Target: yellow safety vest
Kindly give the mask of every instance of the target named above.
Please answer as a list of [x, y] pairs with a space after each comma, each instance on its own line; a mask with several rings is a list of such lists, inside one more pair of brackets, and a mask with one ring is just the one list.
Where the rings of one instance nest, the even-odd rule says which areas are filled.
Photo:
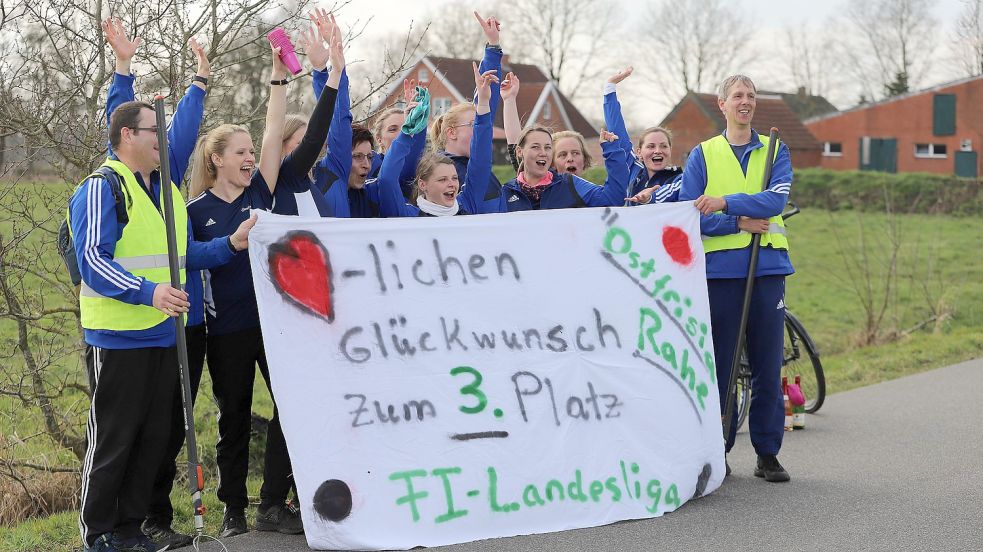
[[[140, 186], [131, 170], [119, 161], [108, 159], [102, 164], [112, 169], [121, 177], [122, 191], [125, 197], [128, 220], [115, 247], [114, 261], [135, 276], [157, 283], [170, 283], [170, 276], [166, 232], [163, 216]], [[152, 306], [130, 304], [101, 295], [82, 281], [79, 293], [82, 326], [87, 329], [124, 331], [148, 329], [159, 324], [169, 317]], [[180, 268], [180, 280], [183, 286], [186, 280], [184, 268], [187, 248], [187, 215], [186, 206], [178, 189], [171, 183], [166, 183], [172, 186], [173, 207]], [[160, 193], [160, 205], [164, 205], [163, 182]]]
[[[738, 193], [754, 194], [761, 191], [761, 185], [764, 174], [769, 137], [759, 136], [763, 146], [751, 151], [746, 176], [727, 139], [722, 134], [701, 143], [707, 170], [707, 183], [704, 194], [718, 197]], [[705, 236], [702, 241], [706, 253], [724, 250], [741, 249], [751, 245], [752, 234], [744, 231], [738, 233], [720, 236]], [[761, 245], [779, 249], [789, 250], [783, 218], [779, 215], [770, 218], [769, 232], [762, 234]], [[775, 146], [775, 155], [777, 156], [779, 144]]]

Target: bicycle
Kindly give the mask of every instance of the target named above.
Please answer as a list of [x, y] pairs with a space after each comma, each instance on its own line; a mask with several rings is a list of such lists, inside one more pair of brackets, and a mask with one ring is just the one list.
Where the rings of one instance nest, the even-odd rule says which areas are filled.
[[[803, 325], [787, 308], [785, 314], [784, 351], [781, 375], [788, 378], [791, 383], [796, 375], [800, 376], [802, 392], [806, 398], [805, 411], [810, 414], [818, 411], [824, 403], [826, 391], [825, 379], [818, 348], [808, 334]], [[751, 379], [750, 366], [742, 349], [739, 373], [737, 377], [737, 428], [741, 428], [745, 422], [749, 411], [751, 398]], [[783, 221], [801, 212], [794, 203], [789, 203], [791, 209], [782, 213]], [[808, 356], [808, 365], [805, 361], [804, 355]]]

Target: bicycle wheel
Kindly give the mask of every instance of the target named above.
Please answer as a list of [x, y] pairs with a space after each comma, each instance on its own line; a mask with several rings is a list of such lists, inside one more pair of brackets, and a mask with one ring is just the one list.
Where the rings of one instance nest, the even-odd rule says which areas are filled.
[[820, 409], [825, 399], [826, 389], [825, 379], [817, 348], [809, 337], [801, 323], [793, 314], [786, 310], [785, 315], [785, 328], [784, 351], [782, 374], [792, 383], [796, 375], [800, 376], [801, 387], [806, 399], [805, 410], [809, 413], [814, 413]]

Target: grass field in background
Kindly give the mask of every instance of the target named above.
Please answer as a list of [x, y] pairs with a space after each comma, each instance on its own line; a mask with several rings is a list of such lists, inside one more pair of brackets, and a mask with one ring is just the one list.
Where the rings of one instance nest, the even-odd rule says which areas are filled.
[[[983, 219], [907, 214], [897, 217], [901, 247], [898, 263], [896, 304], [884, 318], [888, 330], [910, 330], [931, 315], [929, 305], [943, 305], [953, 317], [942, 325], [928, 324], [900, 340], [858, 348], [863, 312], [853, 286], [859, 282], [848, 275], [846, 260], [860, 257], [860, 235], [864, 236], [875, 284], [884, 282], [889, 219], [886, 215], [845, 211], [833, 212], [807, 209], [788, 222], [792, 259], [797, 273], [788, 279], [786, 304], [797, 315], [820, 348], [829, 392], [834, 393], [983, 355], [983, 256], [975, 253], [977, 238], [983, 234]], [[75, 512], [64, 512], [45, 519], [28, 521], [12, 528], [0, 528], [0, 550], [78, 550], [79, 540]], [[206, 472], [207, 531], [216, 534], [223, 512], [215, 496], [214, 445], [217, 439], [217, 409], [211, 397], [210, 380], [205, 372], [196, 409], [199, 445]], [[16, 415], [16, 427], [3, 429], [3, 439], [32, 435], [43, 427], [40, 418], [9, 397], [0, 397], [0, 412]], [[64, 451], [56, 451], [43, 439], [31, 439], [17, 449], [17, 457], [24, 459], [44, 455], [53, 464], [71, 465], [75, 457]], [[58, 409], [74, 413], [81, 431], [88, 405], [85, 395], [75, 392], [57, 400]], [[178, 487], [171, 496], [178, 511], [177, 528], [190, 531], [190, 509], [187, 491]], [[253, 410], [267, 418], [272, 415], [272, 403], [258, 373]], [[251, 461], [250, 496], [258, 496], [261, 450], [254, 439]], [[75, 375], [84, 383], [84, 368], [75, 357], [65, 359], [59, 369], [66, 375]], [[0, 341], [6, 348], [13, 337], [13, 325], [0, 321]], [[17, 357], [4, 370], [21, 370]]]

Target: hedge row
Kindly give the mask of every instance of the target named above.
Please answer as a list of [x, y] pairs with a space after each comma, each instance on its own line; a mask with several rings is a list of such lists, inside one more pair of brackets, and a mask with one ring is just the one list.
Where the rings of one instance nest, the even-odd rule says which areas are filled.
[[[886, 211], [889, 202], [892, 210], [900, 213], [951, 214], [959, 216], [978, 215], [983, 214], [983, 180], [960, 178], [950, 175], [940, 175], [928, 173], [907, 173], [895, 174], [867, 171], [834, 171], [825, 169], [808, 168], [795, 170], [795, 180], [792, 192], [792, 199], [798, 206], [833, 210]], [[511, 166], [496, 165], [493, 171], [503, 183], [515, 176]], [[603, 183], [605, 176], [604, 167], [592, 167], [585, 176], [592, 182]]]
[[810, 168], [796, 170], [792, 198], [799, 206], [836, 210], [885, 211], [890, 204], [891, 209], [899, 213], [953, 214], [962, 216], [983, 214], [983, 180], [926, 173], [910, 173], [894, 174], [865, 171], [838, 171]]

